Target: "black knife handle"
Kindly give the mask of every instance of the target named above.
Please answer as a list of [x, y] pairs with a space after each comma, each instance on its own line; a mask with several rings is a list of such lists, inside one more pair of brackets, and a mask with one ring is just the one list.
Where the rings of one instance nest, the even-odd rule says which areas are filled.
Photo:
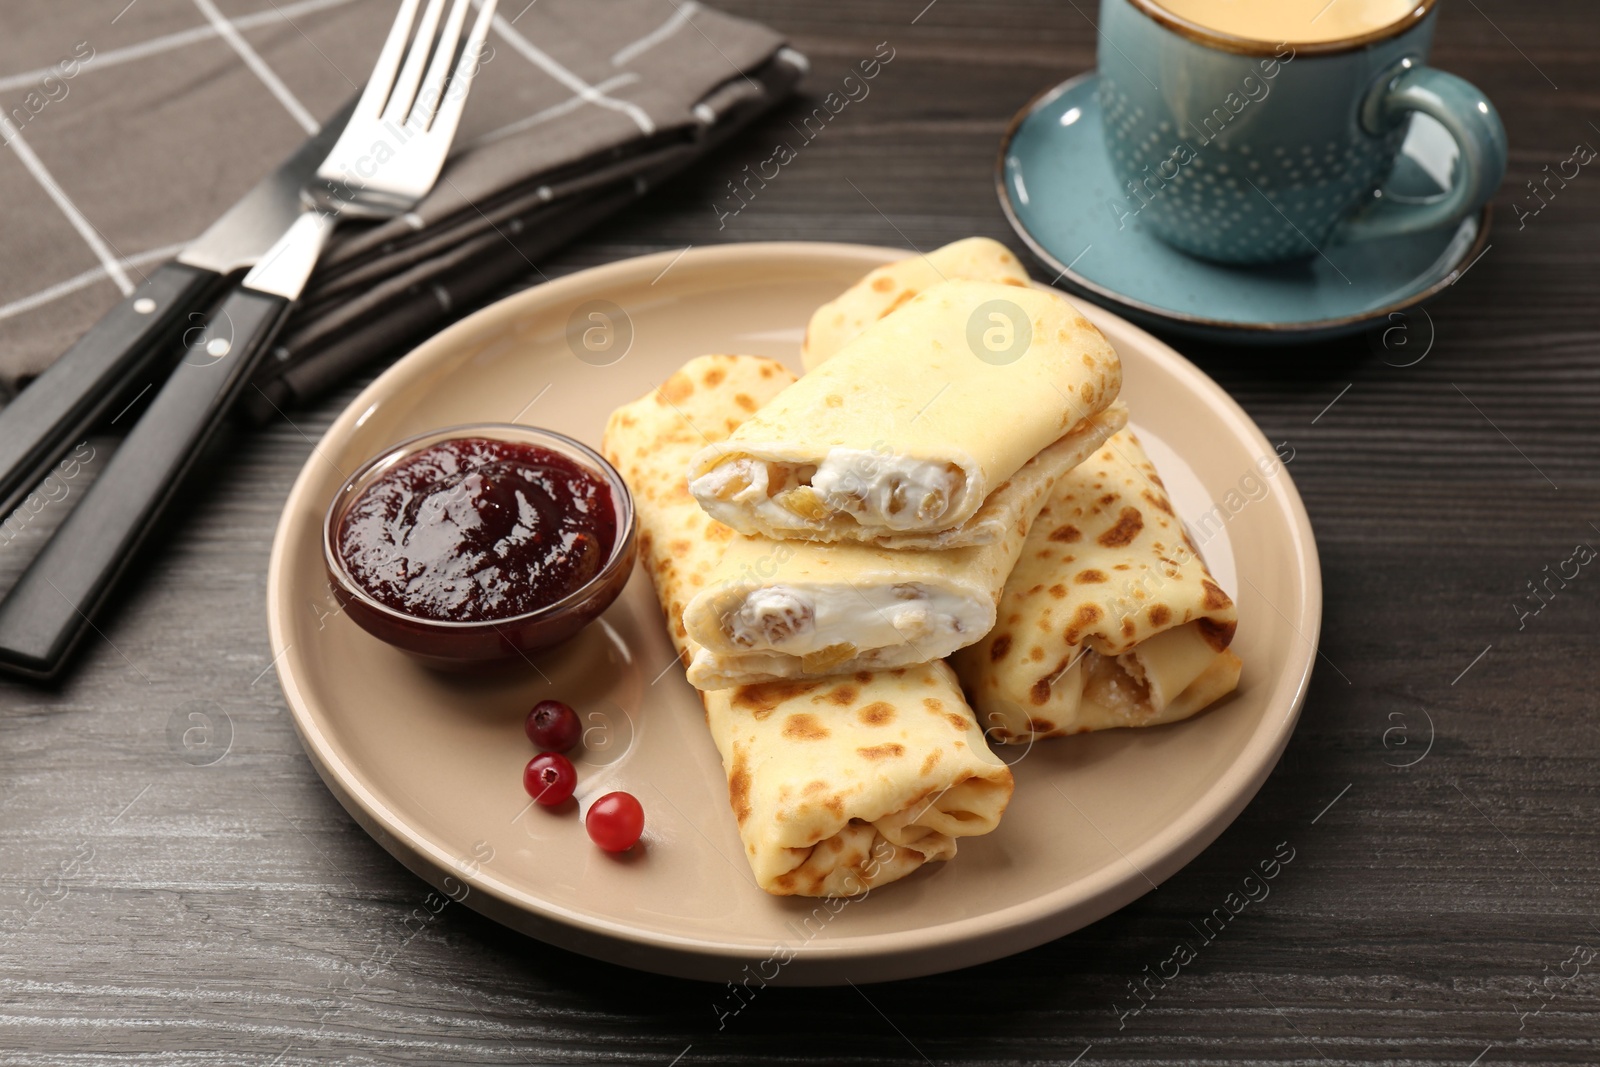
[[154, 371], [157, 358], [180, 333], [186, 313], [201, 309], [207, 293], [221, 279], [218, 273], [171, 261], [154, 271], [143, 284], [119, 303], [0, 412], [0, 518], [10, 514], [26, 493], [49, 473], [49, 468], [77, 443], [117, 398], [144, 373]]
[[46, 680], [58, 673], [134, 552], [155, 523], [204, 446], [212, 438], [273, 340], [291, 305], [282, 297], [239, 287], [226, 298], [203, 327], [187, 336], [183, 359], [71, 513], [0, 604], [0, 670]]

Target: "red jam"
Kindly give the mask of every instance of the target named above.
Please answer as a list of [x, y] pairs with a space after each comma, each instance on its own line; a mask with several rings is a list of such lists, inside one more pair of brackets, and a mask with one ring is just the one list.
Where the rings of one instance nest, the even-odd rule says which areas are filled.
[[617, 539], [617, 518], [610, 490], [602, 478], [561, 454], [534, 445], [481, 438], [459, 438], [436, 443], [380, 475], [344, 514], [338, 530], [337, 551], [350, 578], [368, 594], [391, 609], [416, 618], [450, 622], [472, 622], [516, 617], [559, 601], [587, 583], [603, 568]]

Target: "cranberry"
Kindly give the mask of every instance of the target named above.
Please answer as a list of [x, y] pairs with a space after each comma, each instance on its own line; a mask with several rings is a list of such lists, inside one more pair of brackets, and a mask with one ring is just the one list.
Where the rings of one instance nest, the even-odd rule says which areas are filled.
[[610, 852], [622, 852], [632, 847], [640, 838], [644, 824], [644, 813], [638, 800], [629, 793], [619, 791], [606, 794], [592, 804], [585, 818], [586, 829], [592, 840], [604, 850]]
[[527, 765], [524, 772], [524, 787], [537, 803], [547, 807], [553, 807], [566, 801], [573, 793], [577, 779], [576, 772], [572, 764], [564, 755], [546, 752], [534, 757]]
[[579, 742], [582, 732], [580, 720], [572, 708], [565, 703], [555, 700], [544, 700], [537, 703], [529, 713], [525, 725], [527, 736], [540, 749], [562, 753], [572, 748]]

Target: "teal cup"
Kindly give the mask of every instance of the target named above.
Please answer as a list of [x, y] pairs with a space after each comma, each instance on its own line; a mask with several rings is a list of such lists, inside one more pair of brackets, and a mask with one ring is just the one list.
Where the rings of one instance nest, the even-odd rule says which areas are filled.
[[[1179, 19], [1153, 0], [1102, 0], [1098, 60], [1106, 149], [1120, 185], [1108, 206], [1121, 227], [1140, 225], [1175, 247], [1207, 260], [1238, 264], [1281, 262], [1313, 255], [1327, 245], [1395, 237], [1457, 223], [1486, 204], [1503, 178], [1507, 155], [1506, 135], [1497, 111], [1480, 90], [1461, 78], [1426, 65], [1437, 15], [1435, 0], [1421, 0], [1405, 19], [1359, 38], [1311, 44], [1270, 44], [1231, 36]], [[1395, 197], [1383, 189], [1415, 112], [1432, 117], [1454, 141], [1458, 150], [1448, 190], [1427, 199]]]

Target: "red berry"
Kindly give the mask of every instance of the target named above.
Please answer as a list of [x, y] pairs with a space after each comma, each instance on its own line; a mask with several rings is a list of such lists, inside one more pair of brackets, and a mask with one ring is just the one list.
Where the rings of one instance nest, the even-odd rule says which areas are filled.
[[537, 703], [529, 713], [525, 725], [527, 736], [537, 746], [546, 751], [564, 752], [575, 746], [581, 738], [582, 730], [580, 720], [572, 708], [563, 702], [552, 700], [544, 700]]
[[639, 801], [629, 793], [619, 791], [606, 794], [592, 804], [585, 818], [587, 832], [595, 843], [608, 852], [622, 852], [632, 847], [640, 838], [644, 824], [644, 813]]
[[577, 780], [576, 772], [572, 764], [564, 755], [546, 752], [534, 757], [527, 765], [524, 772], [524, 785], [527, 792], [539, 804], [549, 807], [558, 805], [567, 800], [573, 793]]

